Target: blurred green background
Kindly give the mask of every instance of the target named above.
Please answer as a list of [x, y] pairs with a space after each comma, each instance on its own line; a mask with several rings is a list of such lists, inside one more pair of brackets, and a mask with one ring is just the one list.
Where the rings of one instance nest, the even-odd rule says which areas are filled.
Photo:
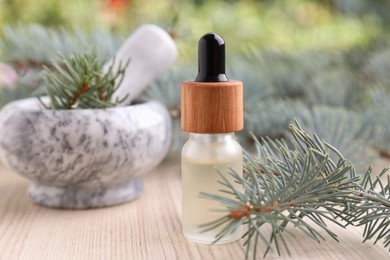
[[65, 1], [43, 0], [1, 0], [0, 5], [0, 29], [6, 25], [15, 24], [19, 25], [36, 23], [51, 27], [60, 26], [74, 27], [90, 30], [99, 29], [126, 35], [143, 23], [155, 23], [169, 30], [176, 39], [181, 51], [181, 61], [186, 61], [193, 58], [196, 53], [194, 46], [200, 36], [209, 31], [214, 31], [222, 34], [228, 44], [228, 52], [247, 52], [254, 48], [268, 47], [284, 50], [321, 49], [344, 49], [366, 44], [372, 39], [386, 32], [387, 24], [389, 20], [389, 11], [390, 3], [386, 0], [310, 0], [245, 0], [241, 1], [227, 0], [223, 1], [209, 0], [105, 0], [79, 0]]
[[99, 45], [102, 53], [113, 55], [120, 44], [136, 28], [145, 23], [154, 23], [166, 29], [174, 39], [179, 49], [180, 57], [175, 68], [154, 83], [145, 96], [161, 100], [171, 111], [174, 122], [174, 148], [179, 148], [183, 140], [180, 133], [180, 81], [196, 77], [197, 41], [204, 33], [212, 31], [223, 35], [227, 45], [227, 73], [232, 78], [243, 80], [245, 87], [245, 130], [241, 138], [248, 138], [249, 130], [258, 136], [285, 137], [289, 124], [296, 118], [309, 130], [318, 133], [320, 137], [340, 149], [346, 157], [361, 162], [368, 158], [368, 152], [390, 159], [390, 122], [388, 114], [390, 106], [390, 0], [227, 0], [223, 1], [209, 0], [81, 0], [65, 1], [43, 0], [0, 0], [0, 62], [8, 64], [16, 71], [16, 76], [0, 67], [0, 84], [7, 85], [11, 78], [15, 77], [12, 87], [5, 88], [0, 86], [0, 107], [12, 100], [39, 93], [41, 83], [39, 74], [43, 65], [47, 64], [60, 51], [67, 56], [73, 52], [92, 49]]

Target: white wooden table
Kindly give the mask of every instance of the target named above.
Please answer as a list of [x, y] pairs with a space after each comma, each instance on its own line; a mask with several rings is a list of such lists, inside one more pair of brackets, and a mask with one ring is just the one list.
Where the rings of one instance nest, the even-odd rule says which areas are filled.
[[[180, 165], [176, 162], [168, 162], [160, 166], [144, 178], [144, 193], [140, 198], [132, 202], [114, 207], [92, 210], [61, 210], [45, 208], [34, 204], [26, 195], [28, 182], [0, 165], [0, 259], [114, 259], [200, 259], [204, 260], [215, 259], [223, 260], [236, 259], [244, 259], [244, 250], [239, 241], [230, 245], [213, 246], [198, 245], [187, 241], [182, 235], [180, 219], [181, 211]], [[292, 231], [297, 235], [289, 238], [291, 257], [286, 254], [280, 259], [344, 259], [349, 260], [368, 259], [373, 260], [390, 259], [390, 253], [380, 245], [372, 245], [372, 241], [362, 244], [362, 228], [353, 228], [343, 229], [332, 224], [328, 224], [339, 236], [341, 243], [337, 243], [324, 234], [328, 241], [319, 244], [304, 235], [297, 229]], [[278, 259], [277, 254], [272, 251], [266, 259]], [[259, 247], [260, 252], [264, 252], [264, 247]]]

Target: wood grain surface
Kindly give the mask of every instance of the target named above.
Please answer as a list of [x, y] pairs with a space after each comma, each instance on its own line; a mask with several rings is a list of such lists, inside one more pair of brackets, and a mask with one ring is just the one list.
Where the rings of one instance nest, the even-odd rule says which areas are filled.
[[[199, 245], [186, 241], [181, 232], [180, 216], [181, 212], [181, 192], [180, 167], [179, 163], [169, 162], [160, 166], [144, 178], [144, 193], [140, 198], [132, 202], [114, 207], [91, 210], [78, 210], [72, 211], [45, 208], [34, 204], [26, 195], [28, 182], [0, 165], [0, 259], [140, 259], [200, 259], [204, 260], [215, 259], [227, 260], [232, 259], [244, 259], [244, 251], [239, 241], [229, 245], [211, 246]], [[327, 240], [319, 244], [307, 237], [298, 230], [291, 228], [296, 237], [289, 237], [291, 257], [287, 257], [286, 251], [281, 259], [369, 259], [374, 260], [389, 259], [390, 253], [380, 245], [374, 245], [370, 242], [362, 244], [362, 228], [351, 228], [346, 229], [330, 224], [331, 228], [338, 234], [341, 242], [337, 243], [324, 234]], [[266, 259], [278, 259], [277, 254], [272, 251]], [[260, 246], [258, 250], [263, 251], [264, 247]]]
[[241, 81], [231, 80], [227, 82], [206, 82], [184, 81], [181, 85], [181, 127], [185, 132], [202, 133], [225, 133], [236, 132], [242, 130], [244, 126], [243, 105], [243, 84]]

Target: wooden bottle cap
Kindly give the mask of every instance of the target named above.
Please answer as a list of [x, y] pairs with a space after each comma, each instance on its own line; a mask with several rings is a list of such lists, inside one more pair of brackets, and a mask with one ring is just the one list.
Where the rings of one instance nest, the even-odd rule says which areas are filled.
[[196, 133], [226, 133], [239, 131], [243, 129], [243, 85], [241, 81], [232, 80], [224, 82], [207, 82], [185, 81], [181, 84], [181, 127], [184, 131]]

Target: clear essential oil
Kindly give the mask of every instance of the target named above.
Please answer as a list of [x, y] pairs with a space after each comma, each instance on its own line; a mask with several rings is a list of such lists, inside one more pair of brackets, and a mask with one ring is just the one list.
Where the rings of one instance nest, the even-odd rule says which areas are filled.
[[[217, 191], [223, 187], [216, 181], [221, 180], [218, 171], [228, 177], [227, 173], [230, 168], [239, 174], [242, 173], [243, 156], [241, 147], [235, 139], [234, 134], [191, 134], [190, 140], [184, 145], [182, 152], [182, 169], [183, 211], [182, 220], [183, 232], [187, 239], [200, 243], [211, 244], [215, 239], [217, 234], [223, 229], [225, 225], [211, 231], [205, 232], [201, 232], [200, 225], [204, 224], [222, 217], [229, 212], [217, 212], [211, 210], [215, 209], [224, 209], [224, 206], [213, 200], [200, 198], [199, 193], [204, 192], [226, 196], [227, 195]], [[235, 241], [241, 237], [241, 229], [222, 238], [218, 243], [226, 243]], [[237, 184], [237, 189], [242, 188]]]

